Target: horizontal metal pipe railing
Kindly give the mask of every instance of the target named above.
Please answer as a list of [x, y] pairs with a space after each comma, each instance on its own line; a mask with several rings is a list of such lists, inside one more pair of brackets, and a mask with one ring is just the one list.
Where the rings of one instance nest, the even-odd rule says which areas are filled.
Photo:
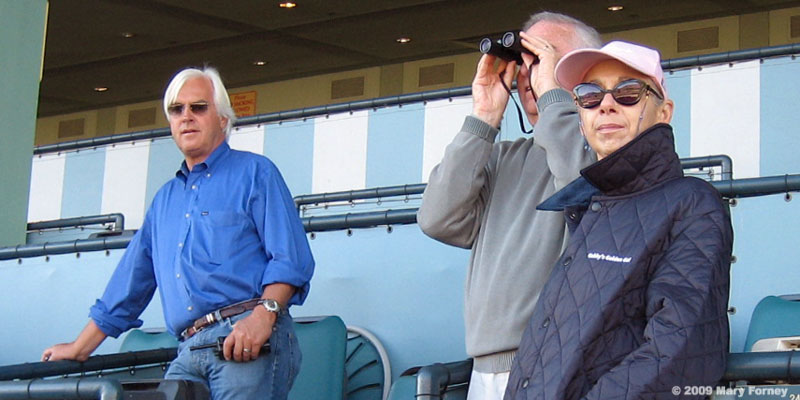
[[426, 186], [423, 182], [418, 184], [412, 184], [382, 187], [358, 190], [325, 193], [304, 195], [295, 196], [294, 201], [297, 207], [309, 204], [318, 204], [341, 201], [349, 201], [389, 197], [405, 196], [419, 194], [423, 192]]
[[[777, 381], [789, 383], [795, 383], [800, 382], [800, 352], [792, 351], [784, 351], [782, 352], [762, 352], [732, 353], [728, 354], [727, 366], [722, 379], [725, 382], [737, 382], [744, 381], [748, 384], [767, 383]], [[462, 361], [446, 363], [436, 363], [422, 367], [417, 372], [416, 399], [424, 399], [428, 400], [441, 399], [447, 387], [452, 385], [465, 384], [469, 382], [472, 366], [472, 359]]]
[[[314, 117], [343, 112], [352, 112], [413, 103], [445, 99], [455, 97], [471, 95], [471, 85], [453, 88], [391, 96], [379, 98], [290, 110], [245, 117], [238, 120], [234, 126], [241, 126], [264, 123], [269, 123]], [[783, 45], [718, 53], [664, 60], [660, 63], [665, 70], [681, 69], [708, 65], [729, 63], [770, 57], [791, 56], [800, 53], [800, 44]], [[148, 140], [172, 135], [168, 127], [156, 129], [105, 136], [38, 146], [34, 148], [34, 155], [98, 147], [122, 142]]]
[[730, 382], [740, 381], [744, 380], [753, 383], [772, 381], [782, 381], [795, 383], [800, 382], [800, 353], [793, 351], [782, 351], [780, 352], [761, 352], [731, 353], [728, 357], [727, 367], [724, 375], [723, 380]]
[[[351, 112], [412, 103], [437, 100], [463, 96], [471, 94], [471, 87], [467, 86], [448, 89], [444, 89], [386, 97], [351, 102], [325, 105], [258, 115], [254, 116], [242, 117], [235, 122], [234, 126], [244, 126], [263, 123], [277, 122], [322, 116], [336, 113]], [[169, 128], [162, 128], [150, 130], [83, 139], [38, 146], [34, 148], [34, 155], [98, 147], [123, 142], [146, 140], [162, 137], [167, 137], [171, 135]]]
[[92, 356], [83, 362], [75, 361], [34, 362], [3, 366], [0, 367], [0, 381], [4, 381], [16, 379], [30, 379], [81, 373], [92, 371], [102, 371], [144, 365], [161, 364], [171, 362], [177, 355], [177, 348], [162, 348], [158, 349], [138, 351]]
[[726, 180], [733, 179], [732, 161], [730, 157], [726, 155], [709, 155], [711, 156], [692, 157], [680, 159], [681, 165], [683, 169], [706, 168], [717, 166], [721, 167], [721, 179]]
[[[424, 192], [426, 184], [422, 183], [411, 184], [345, 191], [321, 193], [295, 196], [294, 201], [297, 207], [309, 204], [321, 204], [333, 202], [362, 200], [367, 199], [413, 195], [420, 194]], [[682, 168], [705, 168], [717, 166], [721, 167], [721, 175], [723, 179], [731, 179], [732, 175], [732, 161], [728, 155], [712, 155], [710, 156], [683, 158], [680, 160]]]
[[78, 253], [88, 251], [96, 251], [126, 248], [131, 238], [130, 236], [116, 236], [112, 237], [108, 237], [88, 239], [80, 239], [62, 242], [49, 242], [42, 244], [20, 245], [0, 248], [0, 260], [16, 259], [52, 255]]
[[27, 226], [27, 230], [31, 231], [71, 227], [76, 227], [109, 223], [113, 223], [114, 227], [113, 231], [120, 231], [124, 230], [124, 215], [119, 213], [108, 214], [78, 217], [28, 223]]
[[[416, 223], [417, 208], [402, 209], [305, 217], [301, 218], [306, 232], [311, 232], [372, 227], [381, 225], [404, 224]], [[0, 260], [17, 259], [47, 255], [74, 253], [78, 252], [125, 248], [130, 240], [131, 236], [119, 236], [103, 238], [75, 240], [71, 241], [7, 247], [0, 248]], [[714, 181], [709, 182], [726, 198], [743, 198], [800, 191], [800, 174], [786, 174], [788, 175]], [[424, 184], [406, 185], [415, 192], [424, 190]], [[374, 196], [374, 191], [370, 189], [364, 191], [367, 196]]]
[[407, 208], [407, 209], [354, 213], [306, 217], [302, 219], [303, 224], [306, 232], [317, 232], [346, 229], [367, 228], [381, 225], [410, 224], [416, 223], [416, 216], [417, 208]]
[[105, 378], [73, 378], [69, 379], [60, 379], [4, 382], [0, 382], [0, 399], [84, 399], [121, 400], [125, 397], [121, 383], [117, 380]]
[[800, 175], [796, 174], [785, 174], [787, 175], [764, 177], [739, 179], [715, 181], [710, 182], [725, 198], [742, 198], [800, 191]]
[[775, 46], [749, 49], [686, 57], [666, 60], [662, 60], [661, 65], [664, 70], [690, 68], [710, 65], [721, 64], [775, 57], [794, 55], [800, 53], [800, 44], [788, 44]]

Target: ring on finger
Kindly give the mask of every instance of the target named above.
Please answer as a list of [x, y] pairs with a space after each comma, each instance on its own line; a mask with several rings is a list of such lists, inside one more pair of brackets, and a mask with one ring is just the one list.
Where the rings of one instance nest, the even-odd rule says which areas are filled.
[[252, 352], [251, 351], [249, 348], [245, 348], [244, 350], [243, 348], [243, 352], [248, 353]]

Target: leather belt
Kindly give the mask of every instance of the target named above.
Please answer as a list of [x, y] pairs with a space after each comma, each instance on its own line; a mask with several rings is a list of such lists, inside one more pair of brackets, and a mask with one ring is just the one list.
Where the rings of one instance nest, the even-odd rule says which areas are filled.
[[187, 340], [195, 334], [203, 329], [227, 318], [238, 315], [253, 309], [260, 304], [261, 300], [260, 298], [255, 298], [221, 308], [213, 312], [209, 313], [194, 321], [192, 325], [183, 330], [180, 335], [183, 340]]

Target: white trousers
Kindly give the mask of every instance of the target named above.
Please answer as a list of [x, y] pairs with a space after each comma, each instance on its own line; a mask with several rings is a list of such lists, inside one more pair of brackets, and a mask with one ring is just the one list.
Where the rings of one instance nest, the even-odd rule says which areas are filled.
[[468, 393], [467, 400], [502, 400], [508, 381], [510, 372], [494, 373], [483, 373], [472, 370]]

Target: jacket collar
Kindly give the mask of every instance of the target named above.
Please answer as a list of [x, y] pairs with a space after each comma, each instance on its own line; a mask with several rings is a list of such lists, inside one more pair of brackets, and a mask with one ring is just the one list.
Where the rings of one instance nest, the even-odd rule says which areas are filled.
[[599, 194], [614, 196], [629, 194], [651, 187], [662, 182], [683, 176], [680, 161], [674, 149], [674, 139], [671, 126], [664, 124], [656, 124], [607, 157], [583, 169], [580, 177], [540, 204], [536, 209], [558, 211], [570, 206], [587, 206], [592, 196]]

